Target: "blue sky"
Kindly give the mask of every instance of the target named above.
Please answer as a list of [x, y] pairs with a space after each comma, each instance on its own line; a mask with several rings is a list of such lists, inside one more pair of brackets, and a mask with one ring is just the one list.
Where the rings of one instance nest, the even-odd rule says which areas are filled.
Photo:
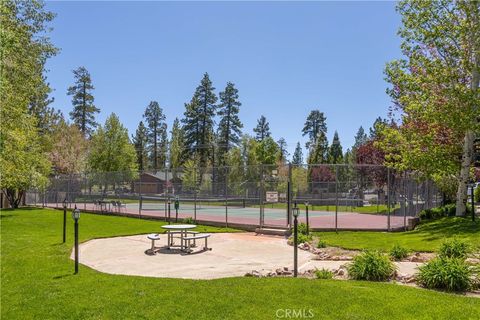
[[353, 138], [359, 126], [369, 127], [377, 116], [386, 117], [390, 101], [384, 90], [389, 86], [384, 80], [383, 70], [386, 62], [400, 57], [400, 40], [396, 34], [401, 21], [392, 2], [144, 2], [49, 2], [46, 7], [57, 14], [51, 35], [53, 43], [61, 49], [60, 53], [48, 62], [48, 79], [54, 90], [54, 106], [67, 114], [72, 109], [70, 97], [65, 94], [73, 79], [71, 70], [84, 65], [91, 73], [95, 90], [96, 105], [102, 109], [97, 118], [102, 124], [110, 113], [115, 112], [133, 135], [145, 108], [151, 100], [157, 100], [163, 108], [170, 128], [174, 118], [183, 116], [185, 102], [189, 101], [204, 72], [208, 72], [218, 93], [230, 80], [236, 84], [242, 104], [240, 117], [244, 124], [244, 132], [251, 134], [258, 118], [263, 114], [268, 119], [274, 139], [285, 137], [291, 153], [297, 141], [306, 142], [300, 133], [306, 117], [312, 109], [318, 109], [326, 114], [330, 141], [336, 129], [345, 149], [353, 144]]

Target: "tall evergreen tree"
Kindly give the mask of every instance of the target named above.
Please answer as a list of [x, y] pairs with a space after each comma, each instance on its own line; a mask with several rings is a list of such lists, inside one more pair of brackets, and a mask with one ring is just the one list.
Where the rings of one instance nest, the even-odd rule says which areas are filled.
[[138, 169], [142, 171], [146, 169], [148, 164], [148, 154], [147, 150], [148, 140], [148, 134], [147, 129], [141, 120], [134, 136], [132, 136], [132, 141], [134, 145], [136, 151], [137, 157]]
[[308, 164], [322, 164], [328, 162], [328, 152], [329, 154], [328, 141], [326, 135], [322, 132], [320, 132], [318, 137], [317, 137], [315, 145], [311, 147], [308, 159]]
[[43, 81], [39, 82], [36, 89], [33, 94], [29, 106], [29, 112], [36, 117], [37, 121], [37, 125], [39, 132], [42, 136], [54, 134], [53, 133], [55, 130], [56, 126], [58, 126], [63, 119], [63, 115], [61, 111], [49, 106], [53, 101], [54, 103], [54, 98], [49, 96], [52, 90], [46, 80], [46, 76], [42, 76]]
[[178, 118], [175, 118], [172, 128], [171, 133], [171, 139], [169, 145], [170, 150], [169, 157], [169, 164], [170, 168], [180, 168], [184, 162], [184, 133], [179, 121]]
[[262, 141], [266, 138], [271, 136], [271, 134], [268, 121], [266, 120], [265, 116], [262, 115], [257, 121], [257, 125], [253, 130], [256, 134], [256, 140], [260, 142]]
[[198, 86], [190, 103], [186, 105], [185, 117], [182, 121], [184, 124], [186, 146], [191, 156], [199, 156], [194, 158], [199, 158], [201, 167], [206, 167], [208, 160], [212, 155], [212, 145], [214, 137], [213, 129], [217, 98], [214, 92], [214, 88], [207, 72], [205, 73], [199, 86]]
[[68, 87], [67, 94], [72, 96], [73, 111], [70, 112], [70, 117], [74, 123], [78, 126], [82, 133], [86, 136], [90, 136], [91, 134], [98, 124], [95, 120], [95, 114], [100, 112], [100, 109], [94, 105], [94, 96], [91, 94], [94, 89], [90, 75], [86, 68], [82, 66], [73, 71], [75, 81], [73, 86]]
[[217, 115], [221, 117], [218, 129], [218, 136], [219, 148], [221, 156], [221, 161], [223, 161], [223, 155], [227, 153], [232, 146], [237, 146], [240, 140], [241, 130], [243, 126], [238, 116], [239, 108], [241, 104], [239, 100], [238, 91], [231, 82], [228, 82], [224, 91], [219, 93], [220, 103], [218, 106], [218, 110]]
[[292, 160], [292, 164], [295, 165], [299, 166], [303, 164], [303, 156], [302, 149], [299, 141], [297, 143], [293, 156]]
[[289, 154], [287, 150], [287, 144], [284, 138], [282, 136], [277, 142], [279, 149], [279, 159], [277, 159], [281, 162], [285, 162], [287, 157], [289, 156]]
[[327, 131], [326, 118], [323, 113], [318, 110], [312, 110], [308, 116], [302, 130], [302, 136], [308, 135], [309, 139], [306, 144], [307, 149], [316, 145], [317, 139], [322, 132], [326, 136]]
[[382, 117], [378, 117], [374, 122], [372, 126], [369, 130], [369, 139], [374, 140], [376, 140], [378, 136], [379, 131], [381, 130], [382, 126], [387, 124], [389, 122], [385, 119], [380, 118]]
[[355, 140], [353, 148], [354, 150], [358, 148], [362, 145], [366, 143], [368, 140], [367, 134], [366, 134], [364, 129], [361, 125], [355, 136]]
[[147, 126], [147, 132], [150, 155], [151, 166], [156, 170], [157, 169], [165, 167], [166, 161], [166, 152], [165, 154], [166, 146], [166, 136], [167, 126], [165, 122], [166, 117], [165, 116], [162, 109], [159, 105], [157, 101], [151, 101], [145, 111], [143, 116], [146, 122]]
[[338, 164], [336, 163], [341, 163], [343, 159], [343, 152], [341, 144], [338, 133], [339, 132], [335, 131], [331, 146], [330, 145], [329, 154], [329, 159], [331, 163]]

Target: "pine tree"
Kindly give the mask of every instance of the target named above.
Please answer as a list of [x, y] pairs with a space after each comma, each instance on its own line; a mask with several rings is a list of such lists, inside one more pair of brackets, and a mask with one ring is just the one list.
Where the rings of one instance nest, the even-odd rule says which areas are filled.
[[265, 116], [262, 115], [257, 121], [257, 125], [253, 130], [256, 134], [256, 140], [260, 142], [264, 140], [266, 138], [271, 136], [271, 134], [268, 121], [266, 120]]
[[166, 136], [167, 126], [165, 122], [165, 116], [162, 109], [156, 101], [152, 101], [147, 107], [143, 116], [146, 122], [147, 126], [147, 131], [148, 141], [150, 152], [150, 159], [153, 169], [157, 169], [165, 167], [166, 158], [166, 154], [164, 153], [166, 149]]
[[303, 156], [302, 149], [299, 141], [297, 144], [293, 155], [292, 162], [293, 165], [299, 166], [303, 164]]
[[312, 110], [308, 116], [302, 130], [302, 136], [308, 135], [309, 139], [306, 144], [307, 149], [316, 145], [317, 139], [322, 132], [326, 136], [327, 131], [326, 118], [323, 113], [318, 110]]
[[329, 150], [328, 146], [328, 142], [327, 138], [323, 132], [320, 132], [318, 137], [317, 137], [315, 145], [311, 147], [308, 159], [308, 164], [322, 164], [328, 162], [328, 154]]
[[389, 122], [385, 119], [380, 118], [382, 117], [378, 117], [373, 124], [373, 125], [369, 130], [369, 139], [373, 140], [377, 139], [379, 130], [380, 130], [382, 126], [387, 124]]
[[241, 104], [238, 100], [238, 91], [231, 82], [228, 82], [224, 91], [219, 93], [220, 99], [217, 115], [221, 117], [218, 129], [218, 137], [221, 153], [224, 154], [228, 152], [232, 146], [237, 146], [239, 142], [241, 133], [241, 129], [243, 126], [238, 116], [239, 108]]
[[279, 147], [279, 159], [277, 159], [281, 162], [285, 162], [287, 157], [289, 156], [289, 154], [287, 150], [287, 144], [284, 138], [282, 136], [277, 142], [277, 143]]
[[184, 124], [186, 146], [189, 151], [190, 157], [199, 159], [201, 167], [206, 167], [208, 160], [212, 154], [212, 144], [214, 137], [213, 129], [217, 98], [214, 92], [214, 88], [207, 72], [205, 73], [199, 86], [198, 86], [190, 103], [186, 105], [185, 117], [182, 121]]
[[46, 77], [42, 75], [42, 81], [38, 83], [37, 87], [31, 99], [29, 106], [29, 113], [35, 116], [37, 120], [37, 126], [41, 135], [48, 135], [53, 134], [55, 129], [60, 123], [63, 119], [63, 115], [61, 111], [49, 106], [50, 104], [54, 102], [54, 98], [49, 96], [52, 90], [49, 86], [49, 83], [46, 82]]
[[143, 121], [140, 121], [135, 136], [132, 136], [132, 141], [136, 150], [138, 167], [141, 172], [147, 168], [148, 153], [147, 150], [148, 138], [148, 134], [147, 129], [144, 125]]
[[169, 145], [170, 150], [169, 157], [169, 164], [170, 168], [174, 169], [176, 168], [180, 168], [184, 162], [184, 133], [179, 121], [178, 118], [175, 118], [172, 128], [171, 133], [171, 139]]
[[90, 136], [93, 131], [98, 125], [95, 119], [95, 114], [100, 112], [100, 109], [94, 105], [94, 98], [92, 94], [94, 87], [92, 84], [91, 77], [89, 73], [85, 67], [80, 67], [73, 71], [75, 81], [74, 85], [68, 88], [67, 94], [72, 96], [72, 104], [74, 108], [70, 113], [70, 117], [74, 123], [78, 126], [82, 133], [86, 136]]
[[330, 162], [334, 164], [341, 163], [343, 159], [343, 152], [339, 137], [337, 131], [335, 131], [331, 146], [330, 145], [329, 154], [329, 158]]
[[360, 126], [355, 136], [355, 140], [353, 148], [353, 150], [357, 149], [359, 147], [364, 144], [368, 141], [368, 138], [362, 126]]

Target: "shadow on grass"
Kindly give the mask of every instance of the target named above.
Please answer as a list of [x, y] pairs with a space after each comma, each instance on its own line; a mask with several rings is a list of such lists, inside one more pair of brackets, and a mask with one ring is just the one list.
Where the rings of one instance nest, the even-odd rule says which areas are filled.
[[426, 240], [432, 240], [446, 237], [461, 236], [467, 236], [474, 235], [480, 233], [480, 221], [476, 220], [475, 222], [471, 221], [470, 218], [458, 217], [450, 217], [444, 218], [438, 220], [430, 221], [427, 223], [423, 223], [418, 226], [416, 230], [411, 233], [416, 233], [420, 235], [424, 235]]
[[57, 276], [55, 276], [51, 279], [58, 280], [70, 277], [76, 275], [73, 273], [69, 273], [71, 274], [65, 274]]

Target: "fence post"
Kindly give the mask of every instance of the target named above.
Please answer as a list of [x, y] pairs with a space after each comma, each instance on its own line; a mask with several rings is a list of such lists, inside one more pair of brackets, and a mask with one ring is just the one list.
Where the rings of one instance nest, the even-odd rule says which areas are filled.
[[260, 228], [263, 228], [264, 224], [264, 200], [263, 198], [265, 193], [264, 188], [264, 171], [263, 164], [261, 164], [260, 167], [260, 179], [261, 177], [260, 184], [260, 220], [259, 225], [260, 223]]
[[338, 195], [338, 166], [335, 166], [335, 195], [336, 199], [335, 204], [335, 232], [339, 233], [338, 232], [338, 200], [339, 202]]
[[197, 198], [197, 167], [195, 167], [194, 172], [194, 182], [193, 180], [194, 188], [194, 220], [196, 223], [197, 219], [197, 204], [196, 206]]
[[404, 223], [404, 231], [407, 231], [406, 218], [407, 212], [406, 214], [407, 208], [406, 210], [407, 202], [407, 183], [406, 185], [407, 174], [408, 173], [404, 172], [403, 187], [403, 191], [404, 195], [403, 200], [403, 205]]
[[387, 231], [390, 231], [390, 227], [391, 223], [390, 218], [390, 213], [391, 207], [390, 209], [391, 201], [391, 188], [390, 183], [391, 179], [390, 174], [390, 168], [387, 168]]
[[287, 227], [290, 227], [291, 225], [291, 207], [292, 197], [291, 193], [292, 185], [291, 187], [292, 181], [292, 165], [290, 162], [288, 165], [288, 169], [287, 188]]
[[224, 166], [224, 178], [225, 176], [224, 182], [225, 186], [224, 187], [225, 205], [225, 212], [226, 226], [228, 229], [228, 188], [227, 184], [228, 180], [228, 167], [226, 166]]

